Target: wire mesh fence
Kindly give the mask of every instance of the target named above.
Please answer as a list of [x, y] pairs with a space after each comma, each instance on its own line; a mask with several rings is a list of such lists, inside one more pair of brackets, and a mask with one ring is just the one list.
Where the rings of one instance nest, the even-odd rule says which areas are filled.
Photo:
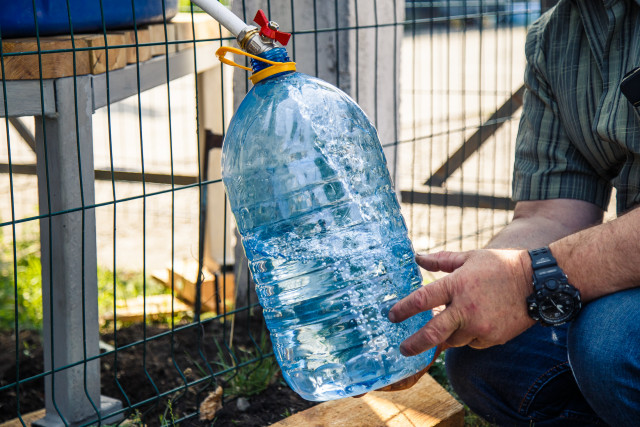
[[[88, 425], [96, 422], [111, 424], [127, 420], [146, 424], [197, 423], [200, 416], [224, 424], [217, 405], [256, 394], [273, 385], [278, 370], [270, 345], [220, 180], [220, 152], [225, 130], [234, 109], [251, 86], [245, 73], [222, 67], [213, 56], [217, 46], [236, 44], [226, 30], [192, 6], [174, 1], [93, 0], [80, 7], [72, 0], [28, 1], [0, 5], [0, 204], [0, 330], [0, 422], [16, 418], [21, 424], [40, 417], [40, 424]], [[522, 97], [525, 28], [540, 14], [540, 3], [502, 0], [434, 1], [359, 0], [323, 2], [313, 0], [234, 0], [229, 7], [248, 23], [260, 7], [294, 37], [288, 49], [299, 70], [331, 82], [353, 96], [378, 128], [415, 250], [420, 252], [481, 247], [511, 216], [510, 186], [513, 145]], [[287, 414], [286, 407], [270, 418], [260, 418], [263, 425]]]

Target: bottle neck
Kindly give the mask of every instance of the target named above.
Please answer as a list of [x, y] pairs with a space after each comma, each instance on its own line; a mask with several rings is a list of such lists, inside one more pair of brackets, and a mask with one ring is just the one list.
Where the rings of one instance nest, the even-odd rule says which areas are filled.
[[[260, 54], [260, 57], [271, 61], [278, 62], [290, 62], [288, 54], [284, 47], [279, 47], [267, 51]], [[271, 66], [271, 65], [262, 61], [251, 59], [251, 63], [254, 74], [262, 70]]]

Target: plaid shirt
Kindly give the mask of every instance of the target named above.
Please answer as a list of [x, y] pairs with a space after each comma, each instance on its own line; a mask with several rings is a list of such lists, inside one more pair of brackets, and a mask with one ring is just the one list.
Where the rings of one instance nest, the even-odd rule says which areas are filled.
[[513, 190], [513, 200], [540, 200], [558, 198], [578, 199], [594, 203], [606, 210], [613, 185], [617, 191], [617, 209], [620, 213], [640, 203], [640, 107], [634, 107], [620, 91], [619, 84], [628, 71], [640, 66], [640, 0], [561, 0], [558, 4], [534, 23], [528, 34], [525, 50], [527, 59], [524, 104], [516, 145]]

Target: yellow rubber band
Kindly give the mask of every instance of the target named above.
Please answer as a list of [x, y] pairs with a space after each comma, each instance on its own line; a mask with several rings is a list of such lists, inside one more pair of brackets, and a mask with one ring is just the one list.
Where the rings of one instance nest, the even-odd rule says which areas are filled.
[[285, 63], [278, 63], [259, 71], [259, 72], [252, 74], [249, 78], [253, 84], [255, 84], [266, 78], [282, 72], [291, 71], [296, 71], [296, 62], [287, 62]]
[[248, 53], [236, 48], [228, 46], [222, 46], [216, 51], [216, 55], [222, 63], [240, 68], [245, 70], [252, 71], [252, 69], [239, 64], [225, 57], [226, 53], [231, 52], [231, 53], [243, 55], [266, 63], [271, 65], [271, 66], [251, 75], [249, 79], [255, 84], [266, 78], [279, 73], [289, 71], [296, 71], [296, 62], [276, 62], [259, 57]]

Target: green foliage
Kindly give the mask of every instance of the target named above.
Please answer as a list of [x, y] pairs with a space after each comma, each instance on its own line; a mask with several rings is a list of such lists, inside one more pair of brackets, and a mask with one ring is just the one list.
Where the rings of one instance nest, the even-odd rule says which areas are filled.
[[41, 270], [39, 244], [33, 240], [17, 241], [15, 247], [15, 264], [14, 260], [14, 248], [12, 243], [6, 243], [0, 233], [0, 330], [14, 330], [16, 323], [16, 311], [19, 330], [37, 330], [41, 328], [42, 318]]
[[[0, 331], [14, 331], [16, 324], [16, 312], [18, 317], [18, 329], [23, 330], [42, 330], [42, 290], [40, 248], [39, 242], [35, 237], [19, 239], [15, 242], [15, 256], [13, 241], [5, 241], [0, 230]], [[114, 295], [120, 300], [142, 296], [146, 286], [146, 295], [156, 295], [166, 292], [162, 286], [150, 280], [143, 280], [142, 274], [118, 272], [115, 276], [110, 270], [98, 267], [97, 273], [98, 283], [98, 302], [100, 313], [113, 311]]]
[[291, 416], [292, 414], [292, 412], [290, 408], [285, 408], [285, 410], [284, 412], [280, 414], [282, 418], [287, 418]]
[[236, 358], [232, 358], [218, 346], [218, 354], [220, 361], [214, 362], [224, 370], [230, 370], [229, 377], [225, 378], [226, 386], [225, 391], [225, 395], [232, 396], [247, 397], [259, 394], [265, 390], [274, 380], [280, 369], [274, 357], [263, 356], [271, 351], [270, 345], [267, 339], [267, 332], [262, 332], [259, 345], [260, 349], [256, 348], [247, 349], [239, 347], [234, 353]]
[[450, 384], [449, 384], [445, 368], [444, 353], [443, 351], [434, 362], [430, 369], [429, 368], [429, 373], [433, 379], [437, 381], [441, 385], [450, 392], [452, 391]]
[[[130, 426], [141, 427], [145, 427], [145, 425], [143, 421], [142, 420], [142, 415], [138, 409], [135, 409], [129, 416], [129, 417], [119, 424], [115, 425], [112, 426], [114, 427], [115, 427], [119, 425], [128, 427]], [[106, 425], [106, 427], [113, 427], [111, 426], [113, 425]]]
[[113, 271], [99, 267], [97, 271], [99, 299], [99, 308], [100, 312], [104, 312], [113, 311], [114, 295], [115, 288], [115, 295], [119, 301], [138, 297], [143, 295], [146, 287], [146, 295], [158, 295], [166, 292], [165, 288], [156, 282], [149, 279], [144, 280], [141, 273], [131, 272], [118, 272], [114, 275]]
[[162, 427], [173, 426], [177, 426], [180, 424], [176, 423], [176, 418], [174, 414], [171, 400], [167, 400], [164, 415], [159, 416], [160, 426]]

